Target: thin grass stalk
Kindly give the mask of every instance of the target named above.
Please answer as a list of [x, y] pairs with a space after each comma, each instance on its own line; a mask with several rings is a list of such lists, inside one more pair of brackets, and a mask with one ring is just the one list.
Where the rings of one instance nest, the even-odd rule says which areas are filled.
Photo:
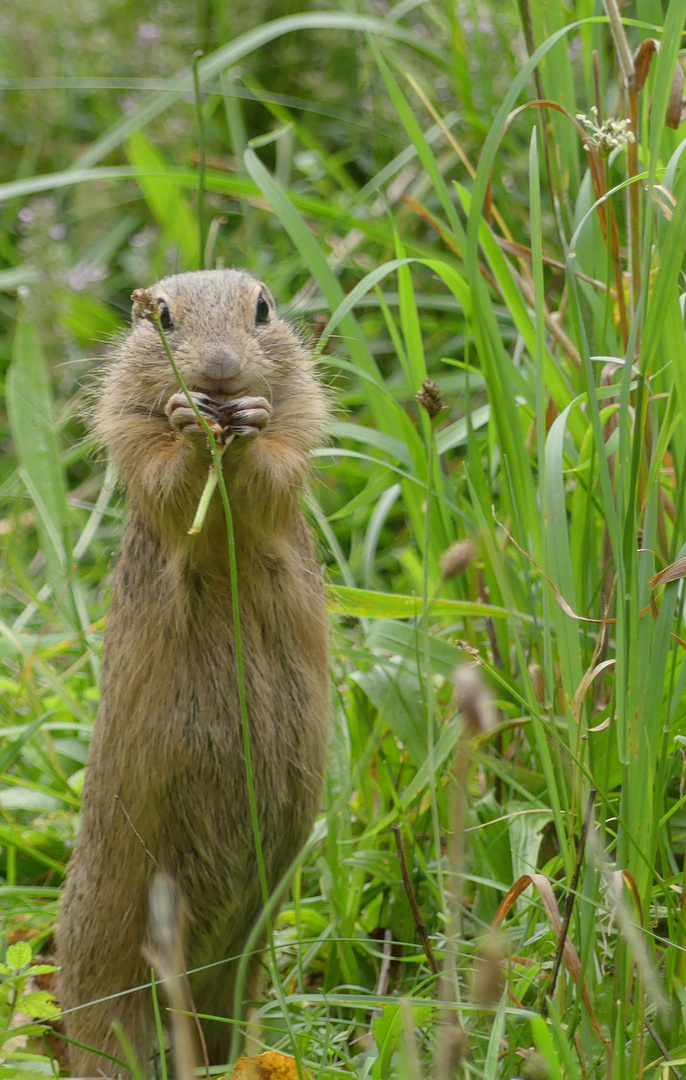
[[556, 950], [548, 981], [541, 991], [541, 1006], [545, 1006], [546, 999], [554, 998], [555, 989], [562, 959], [565, 942], [567, 938], [583, 860], [585, 853], [588, 833], [591, 823], [594, 803], [597, 792], [596, 788], [591, 788], [585, 817], [579, 839], [574, 873], [569, 884], [563, 919], [559, 932]]
[[[619, 453], [617, 494], [615, 501], [617, 517], [614, 541], [620, 596], [632, 598], [618, 605], [617, 631], [617, 722], [620, 758], [623, 763], [622, 795], [620, 805], [620, 822], [626, 815], [627, 823], [619, 826], [617, 856], [619, 865], [631, 864], [636, 843], [645, 849], [647, 864], [642, 860], [638, 882], [643, 879], [641, 891], [646, 906], [649, 900], [652, 859], [649, 847], [641, 838], [647, 825], [650, 830], [650, 793], [653, 788], [653, 754], [646, 757], [643, 709], [647, 704], [643, 696], [640, 658], [653, 652], [654, 635], [637, 619], [637, 604], [640, 594], [635, 548], [635, 530], [642, 502], [639, 489], [646, 434], [644, 430], [644, 379], [638, 380], [633, 437], [630, 431], [628, 404], [632, 374], [629, 361], [632, 354], [631, 347], [622, 374], [622, 400], [625, 406], [619, 410], [620, 446], [631, 445], [630, 460], [625, 453]], [[626, 1006], [632, 983], [632, 965], [624, 942], [619, 942], [615, 997], [621, 1002], [616, 1015], [617, 1053], [616, 1076], [624, 1075], [624, 1052], [619, 1043], [627, 1023]], [[634, 1033], [643, 1030], [643, 1000], [635, 1000], [631, 1009], [631, 1022]], [[631, 1076], [636, 1075], [636, 1044], [642, 1041], [636, 1037], [633, 1041]], [[660, 674], [651, 663], [651, 678], [661, 683]], [[602, 443], [597, 441], [598, 458], [603, 465]], [[635, 317], [631, 337], [634, 342], [637, 336], [637, 321]], [[590, 400], [593, 407], [595, 396], [589, 379]]]
[[[508, 89], [491, 125], [482, 150], [473, 187], [472, 204], [467, 231], [467, 247], [465, 251], [465, 264], [476, 266], [479, 241], [479, 228], [493, 163], [507, 119], [524, 87], [542, 59], [558, 42], [578, 29], [580, 22], [573, 22], [556, 32], [540, 45], [529, 59], [522, 67]], [[598, 21], [594, 18], [584, 22]]]
[[[118, 1039], [124, 1053], [125, 1061], [125, 1065], [133, 1076], [133, 1080], [145, 1080], [142, 1065], [124, 1028], [118, 1021], [112, 1020], [111, 1026]], [[124, 1064], [117, 1059], [113, 1058], [108, 1055], [102, 1055], [117, 1064]]]
[[[537, 133], [535, 128], [531, 135], [529, 155], [530, 205], [530, 223], [535, 312], [536, 411], [538, 486], [538, 511], [541, 517], [540, 535], [541, 555], [544, 565], [549, 571], [549, 530], [544, 506], [547, 487], [546, 419], [546, 401], [547, 393], [545, 373], [544, 294], [541, 204]], [[545, 585], [542, 591], [543, 621], [542, 648], [545, 700], [540, 703], [541, 712], [550, 718], [550, 707], [547, 703], [552, 700], [554, 681], [554, 656], [552, 647], [554, 622], [550, 610], [550, 589]], [[582, 796], [579, 790], [581, 780], [575, 763], [573, 777], [568, 826], [568, 864], [572, 857], [575, 810]], [[575, 723], [567, 708], [569, 736], [573, 734]], [[567, 680], [563, 670], [563, 682]]]
[[405, 891], [412, 913], [415, 925], [419, 934], [429, 966], [434, 975], [439, 975], [440, 969], [433, 951], [424, 920], [419, 907], [407, 867], [404, 851], [401, 829], [397, 823], [390, 826], [395, 839], [402, 879]]
[[199, 154], [197, 207], [199, 242], [199, 259], [198, 263], [200, 271], [205, 268], [205, 250], [206, 246], [204, 212], [206, 139], [198, 67], [199, 62], [203, 55], [202, 51], [197, 51], [193, 58], [193, 76], [197, 119], [198, 125], [198, 142]]
[[[610, 476], [608, 457], [605, 447], [594, 371], [591, 362], [587, 338], [581, 314], [581, 304], [575, 272], [575, 237], [570, 244], [570, 253], [567, 258], [567, 277], [569, 293], [570, 313], [577, 330], [577, 339], [584, 363], [584, 370], [598, 465], [602, 503], [618, 576], [618, 592], [621, 597], [627, 596], [623, 558], [623, 529], [624, 517], [615, 503]], [[625, 764], [624, 783], [627, 779], [626, 765], [628, 754], [626, 719], [630, 710], [630, 686], [632, 675], [630, 664], [630, 645], [626, 638], [625, 603], [618, 604], [616, 631], [616, 716], [618, 751], [620, 759]], [[608, 1075], [617, 1080], [624, 1075], [624, 1049], [627, 1027], [626, 1004], [630, 990], [627, 967], [628, 960], [625, 942], [619, 939], [613, 989], [614, 1024], [613, 1064], [608, 1066]], [[617, 858], [621, 859], [625, 846], [631, 842], [621, 825], [617, 834], [620, 848]], [[577, 227], [577, 234], [583, 226], [583, 222]]]
[[164, 1046], [165, 1039], [161, 1016], [158, 991], [158, 985], [154, 970], [155, 969], [151, 969], [151, 990], [153, 1005], [153, 1011], [157, 1038], [160, 1051], [160, 1080], [168, 1080], [168, 1073], [166, 1057]]
[[[545, 372], [544, 303], [544, 294], [541, 203], [537, 129], [533, 128], [531, 136], [529, 155], [530, 220], [533, 284], [534, 288], [535, 321], [536, 419], [539, 513], [543, 516], [543, 494], [546, 489], [546, 401], [547, 393]], [[550, 634], [546, 632], [543, 637], [543, 669], [546, 697], [550, 699], [554, 683], [553, 672], [553, 655]], [[543, 623], [546, 629], [550, 626], [549, 589], [544, 587], [542, 594], [543, 608]], [[548, 540], [544, 517], [541, 529], [541, 549], [544, 565], [548, 568], [547, 546]]]
[[[634, 62], [623, 27], [619, 10], [616, 0], [603, 0], [603, 4], [608, 15], [612, 37], [622, 78], [622, 97], [626, 115], [630, 119], [635, 141], [627, 143], [627, 171], [630, 180], [638, 175], [638, 96], [636, 86]], [[630, 292], [632, 315], [636, 312], [637, 303], [641, 288], [641, 272], [639, 238], [640, 233], [639, 192], [636, 184], [630, 183], [627, 192], [627, 226], [629, 237], [631, 288]]]
[[[668, 694], [669, 706], [668, 719], [664, 726], [658, 765], [658, 783], [664, 789], [669, 775], [669, 746], [677, 712], [681, 705], [686, 669], [686, 658], [679, 666], [677, 652], [672, 650]], [[672, 976], [676, 979], [677, 985], [683, 985], [686, 975], [686, 865], [681, 873], [681, 896], [676, 910], [672, 916], [672, 930], [669, 936], [674, 949], [666, 957], [665, 982], [667, 986], [672, 986]], [[683, 1019], [677, 996], [673, 995], [670, 1004], [669, 1032], [671, 1045], [676, 1045], [682, 1037]], [[680, 487], [675, 522], [675, 538], [683, 509], [684, 485]], [[675, 625], [679, 626], [683, 620], [684, 608], [683, 594], [679, 600]], [[669, 815], [665, 814], [657, 825], [659, 831], [666, 830]], [[678, 551], [681, 558], [686, 554], [686, 544]], [[671, 561], [675, 560], [677, 552], [672, 548]], [[678, 802], [673, 810], [681, 808]]]
[[[628, 204], [629, 210], [627, 224], [629, 232], [631, 260], [630, 266], [631, 272], [630, 292], [632, 315], [636, 316], [642, 285], [641, 254], [640, 247], [640, 192], [638, 183], [631, 183], [628, 189]], [[634, 141], [627, 144], [627, 175], [632, 181], [639, 176], [638, 148], [638, 93], [636, 87], [635, 75], [632, 71], [626, 91], [628, 117], [635, 137]], [[637, 352], [640, 344], [639, 336], [635, 347]]]
[[[516, 517], [519, 533], [526, 548], [532, 547], [539, 558], [541, 538], [539, 518], [531, 468], [521, 429], [520, 417], [512, 397], [510, 372], [505, 368], [510, 359], [504, 351], [492, 306], [478, 271], [478, 245], [482, 226], [481, 214], [486, 188], [499, 135], [495, 124], [489, 133], [479, 166], [469, 209], [467, 273], [471, 285], [474, 311], [471, 327], [489, 389], [505, 469], [509, 508]], [[566, 790], [561, 780], [559, 754], [553, 759], [548, 741], [550, 732], [537, 700], [528, 674], [527, 645], [523, 643], [516, 629], [513, 635], [522, 677], [526, 688], [527, 706], [535, 718], [534, 729], [536, 744], [552, 803], [556, 829], [567, 873], [571, 874], [573, 861], [568, 839], [568, 829], [560, 799], [560, 792]], [[516, 607], [509, 583], [500, 568], [501, 552], [493, 542], [492, 567], [506, 602]], [[492, 512], [490, 504], [481, 506], [476, 498], [473, 504], [482, 517], [488, 538], [492, 540]], [[558, 36], [554, 36], [534, 54], [538, 60]], [[504, 102], [498, 115], [503, 127], [507, 118]], [[490, 157], [486, 156], [489, 139], [493, 142]]]
[[[620, 561], [619, 527], [609, 463], [603, 433], [603, 424], [600, 414], [601, 403], [597, 392], [595, 372], [591, 360], [589, 342], [582, 316], [581, 294], [577, 284], [576, 251], [579, 237], [595, 210], [595, 205], [589, 209], [579, 224], [570, 242], [570, 249], [565, 262], [570, 318], [574, 327], [580, 352], [582, 358], [586, 392], [592, 421], [592, 431], [596, 448], [603, 508], [607, 521], [614, 559], [617, 565]], [[621, 184], [606, 193], [602, 198], [607, 199], [625, 185]]]
[[[269, 890], [267, 882], [253, 780], [250, 735], [245, 686], [240, 619], [236, 549], [232, 513], [219, 457], [214, 462], [226, 521], [232, 593], [232, 606], [236, 647], [236, 663], [248, 793], [263, 907], [269, 911], [266, 920], [266, 928], [272, 971], [273, 984], [288, 1032], [299, 1077], [306, 1076], [299, 1045], [291, 1023], [287, 1004], [279, 976], [272, 917], [269, 908]], [[238, 977], [236, 983], [236, 998], [242, 995], [243, 985]]]
[[[563, 779], [561, 754], [553, 755], [549, 742], [550, 737], [557, 735], [542, 714], [528, 668], [528, 640], [523, 644], [519, 629], [513, 625], [510, 631], [510, 638], [515, 650], [521, 678], [524, 688], [520, 703], [532, 716], [535, 743], [551, 802], [555, 826], [566, 871], [571, 875], [573, 860], [568, 841], [568, 829], [560, 795], [566, 791]], [[493, 517], [489, 503], [484, 508], [481, 492], [472, 479], [481, 469], [481, 462], [475, 457], [473, 466], [466, 478], [472, 504], [497, 587], [502, 595], [502, 603], [513, 610], [517, 610], [517, 603], [512, 593], [510, 582], [504, 570], [502, 553], [493, 531]], [[497, 677], [497, 669], [492, 669], [491, 674]], [[513, 690], [511, 684], [507, 688]]]
[[453, 763], [449, 801], [448, 848], [450, 871], [450, 887], [447, 893], [445, 956], [440, 980], [441, 1016], [435, 1056], [435, 1080], [451, 1080], [451, 1043], [457, 1008], [460, 1002], [459, 986], [457, 969], [458, 947], [461, 932], [460, 899], [464, 868], [465, 832], [467, 816], [467, 784], [471, 758], [470, 741], [466, 726], [462, 720], [462, 728], [457, 744]]
[[[247, 145], [247, 136], [238, 97], [233, 92], [233, 87], [238, 83], [238, 74], [234, 68], [229, 68], [220, 72], [220, 83], [230, 146], [232, 152], [237, 161], [241, 161]], [[240, 215], [243, 225], [243, 232], [245, 248], [249, 252], [256, 242], [257, 210], [247, 198], [239, 198]]]
[[[248, 966], [255, 953], [260, 951], [259, 942], [264, 929], [268, 930], [290, 884], [292, 876], [301, 865], [310, 850], [306, 847], [302, 850], [288, 869], [273, 891], [251, 930], [244, 947], [238, 966], [236, 984], [236, 994], [234, 1003], [233, 1034], [227, 1072], [231, 1073], [240, 1053], [241, 1037], [242, 1000], [239, 992], [245, 982]], [[305, 1076], [298, 1044], [296, 1040], [289, 1021], [284, 1002], [284, 1015], [292, 1042], [295, 1057], [301, 1072], [301, 1076]], [[283, 1000], [280, 983], [274, 982], [280, 1004]]]
[[174, 880], [164, 872], [158, 872], [153, 879], [149, 899], [151, 940], [143, 947], [143, 955], [152, 966], [151, 981], [154, 987], [155, 973], [164, 987], [170, 1014], [170, 1038], [175, 1080], [194, 1080], [200, 1049], [204, 1063], [206, 1080], [209, 1080], [209, 1065], [205, 1040], [190, 989], [183, 948], [183, 925], [185, 917]]
[[422, 562], [422, 605], [421, 634], [424, 658], [425, 703], [427, 714], [427, 754], [430, 776], [431, 815], [438, 890], [442, 909], [447, 917], [446, 897], [442, 863], [442, 837], [440, 825], [436, 784], [435, 753], [435, 698], [432, 669], [429, 627], [430, 619], [429, 596], [429, 554], [430, 548], [434, 458], [435, 454], [435, 436], [433, 420], [430, 420], [426, 433], [427, 459], [427, 480]]
[[400, 1004], [403, 1027], [405, 1058], [400, 1076], [404, 1073], [404, 1080], [422, 1080], [422, 1072], [410, 1004], [407, 998], [402, 998]]
[[[640, 672], [639, 656], [652, 651], [654, 636], [640, 622], [635, 601], [640, 599], [639, 570], [635, 539], [641, 510], [641, 464], [644, 451], [651, 455], [644, 403], [644, 379], [640, 376], [635, 399], [633, 433], [630, 429], [628, 407], [630, 399], [631, 361], [638, 354], [640, 335], [639, 299], [640, 295], [639, 192], [634, 179], [638, 171], [637, 145], [628, 143], [627, 223], [630, 255], [632, 324], [630, 338], [624, 342], [626, 352], [620, 392], [619, 427], [619, 448], [616, 472], [616, 497], [621, 555], [617, 563], [619, 602], [617, 606], [617, 719], [622, 776], [619, 816], [627, 818], [628, 832], [619, 827], [617, 839], [617, 858], [620, 866], [631, 866], [635, 869], [640, 896], [646, 915], [650, 904], [652, 874], [647, 866], [634, 864], [631, 850], [632, 842], [648, 848], [644, 832], [651, 833], [651, 812], [653, 804], [653, 754], [645, 754], [642, 707], [645, 702], [641, 676], [631, 678], [631, 672]], [[604, 0], [621, 75], [624, 112], [628, 113], [634, 138], [638, 138], [638, 109], [634, 64], [615, 0]], [[629, 994], [632, 979], [632, 966], [626, 950], [623, 946], [617, 972], [619, 994]], [[642, 1001], [635, 1001], [632, 1009], [634, 1033], [642, 1029]], [[632, 1074], [636, 1066], [636, 1040], [632, 1039]], [[652, 679], [659, 679], [658, 672], [652, 671]], [[652, 864], [651, 851], [646, 850], [647, 857]]]
[[[624, 465], [625, 477], [624, 485], [627, 520], [624, 525], [624, 557], [634, 571], [630, 580], [630, 595], [639, 599], [639, 607], [649, 600], [644, 580], [650, 575], [650, 557], [646, 551], [638, 560], [635, 551], [635, 532], [643, 514], [644, 546], [653, 550], [658, 542], [663, 521], [661, 486], [655, 484], [662, 450], [658, 451], [653, 426], [653, 412], [656, 407], [648, 398], [650, 388], [643, 374], [648, 373], [659, 339], [667, 346], [672, 325], [677, 347], [684, 334], [681, 319], [671, 317], [677, 311], [674, 282], [683, 252], [682, 234], [684, 201], [683, 180], [674, 184], [679, 195], [669, 232], [662, 233], [660, 277], [668, 273], [665, 286], [658, 280], [658, 291], [648, 298], [641, 292], [639, 307], [646, 306], [646, 327], [651, 326], [660, 337], [654, 343], [652, 331], [644, 334], [635, 399], [635, 417], [630, 461]], [[637, 842], [644, 848], [651, 867], [636, 864], [636, 877], [644, 913], [648, 913], [652, 897], [653, 864], [658, 845], [655, 794], [660, 791], [663, 755], [659, 745], [665, 741], [658, 728], [663, 708], [661, 687], [668, 658], [669, 643], [664, 635], [673, 623], [669, 612], [670, 598], [665, 590], [657, 624], [638, 620], [635, 614], [627, 638], [635, 643], [635, 660], [627, 663], [627, 670], [634, 668], [639, 672], [638, 687], [634, 691], [634, 703], [625, 720], [630, 726], [629, 748], [633, 766], [628, 760], [623, 783], [622, 801], [631, 831], [631, 843]], [[676, 352], [672, 359], [678, 393], [680, 358]], [[650, 667], [636, 664], [636, 658], [645, 656], [648, 650], [650, 654]], [[651, 488], [645, 491], [646, 459]], [[624, 375], [628, 385], [630, 375], [627, 365]], [[636, 799], [630, 799], [631, 789], [639, 794]], [[675, 521], [674, 542], [679, 536]], [[649, 259], [650, 252], [646, 250], [643, 257]], [[632, 612], [626, 611], [627, 623]]]
[[[266, 922], [268, 945], [273, 973], [273, 983], [289, 1033], [300, 1077], [305, 1074], [297, 1040], [291, 1025], [285, 998], [278, 974], [278, 966], [269, 901], [269, 894], [261, 838], [253, 778], [250, 733], [245, 684], [239, 599], [236, 548], [232, 513], [222, 469], [221, 453], [211, 428], [196, 406], [175, 361], [158, 314], [154, 310], [152, 318], [160, 336], [173, 372], [207, 436], [226, 521], [232, 597], [232, 609], [239, 702], [245, 759], [246, 782], [263, 908], [269, 912]], [[236, 986], [236, 1001], [241, 996], [244, 983], [237, 977]], [[245, 967], [241, 973], [245, 979]]]
[[[560, 203], [553, 183], [551, 154], [547, 119], [545, 109], [541, 106], [537, 121], [542, 137], [546, 177], [550, 202], [553, 212], [560, 251], [564, 251], [566, 246], [560, 212]], [[530, 57], [536, 50], [530, 6], [530, 0], [517, 0], [527, 51]], [[546, 97], [538, 64], [533, 73], [537, 97], [541, 101]]]

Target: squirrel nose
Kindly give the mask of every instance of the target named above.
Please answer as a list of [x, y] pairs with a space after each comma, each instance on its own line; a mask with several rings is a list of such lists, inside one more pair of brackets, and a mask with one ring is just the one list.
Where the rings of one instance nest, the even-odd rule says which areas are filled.
[[203, 374], [213, 379], [224, 380], [229, 380], [240, 374], [242, 365], [237, 354], [232, 350], [226, 347], [218, 347], [214, 344], [200, 352], [200, 361]]

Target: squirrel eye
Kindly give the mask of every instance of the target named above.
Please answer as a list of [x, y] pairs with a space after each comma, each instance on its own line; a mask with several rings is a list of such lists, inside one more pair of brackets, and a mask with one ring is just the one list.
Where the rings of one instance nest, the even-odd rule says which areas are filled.
[[270, 308], [268, 303], [264, 296], [260, 295], [257, 300], [255, 321], [257, 325], [268, 323], [270, 318]]
[[158, 309], [160, 320], [160, 324], [164, 330], [172, 329], [173, 325], [168, 305], [162, 298], [157, 298]]

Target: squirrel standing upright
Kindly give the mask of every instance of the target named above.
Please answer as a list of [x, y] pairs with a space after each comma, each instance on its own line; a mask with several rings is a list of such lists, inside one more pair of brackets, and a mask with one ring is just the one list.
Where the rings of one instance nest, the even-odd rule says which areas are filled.
[[[222, 503], [215, 492], [201, 533], [187, 534], [208, 475], [210, 455], [204, 430], [178, 385], [155, 324], [137, 318], [100, 381], [92, 418], [95, 434], [114, 458], [128, 492], [129, 515], [114, 576], [114, 593], [105, 636], [100, 703], [87, 762], [82, 827], [68, 870], [58, 930], [58, 954], [68, 1037], [93, 1049], [69, 1049], [75, 1075], [116, 1075], [119, 1069], [100, 1054], [124, 1057], [110, 1022], [119, 1021], [145, 1069], [155, 1034], [150, 991], [129, 992], [151, 978], [142, 950], [148, 937], [148, 886], [158, 870], [172, 877], [187, 911], [186, 961], [189, 971], [211, 965], [190, 978], [197, 1012], [231, 1017], [238, 960], [263, 905], [247, 789], [239, 700], [227, 533]], [[311, 450], [320, 441], [329, 403], [307, 350], [291, 326], [278, 315], [268, 288], [244, 271], [214, 269], [165, 277], [150, 290], [178, 368], [199, 410], [227, 443], [221, 464], [234, 521], [244, 674], [254, 785], [268, 887], [272, 890], [307, 838], [320, 802], [325, 765], [329, 700], [327, 638], [323, 585], [311, 534], [298, 504]], [[227, 1060], [232, 1024], [203, 1024], [210, 1064]], [[252, 961], [246, 992], [255, 991], [257, 964]]]

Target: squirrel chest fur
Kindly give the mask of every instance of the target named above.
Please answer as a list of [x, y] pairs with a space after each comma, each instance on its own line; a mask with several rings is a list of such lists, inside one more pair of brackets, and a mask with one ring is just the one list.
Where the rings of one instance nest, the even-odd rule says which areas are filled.
[[[154, 1032], [149, 992], [124, 993], [150, 979], [141, 951], [148, 934], [148, 890], [154, 874], [162, 869], [174, 880], [187, 910], [186, 962], [189, 969], [216, 964], [190, 980], [197, 1011], [231, 1017], [237, 961], [262, 905], [248, 798], [239, 698], [226, 525], [219, 493], [215, 493], [201, 533], [187, 534], [208, 475], [210, 457], [205, 433], [178, 386], [155, 325], [140, 318], [122, 343], [101, 381], [93, 416], [94, 431], [117, 463], [128, 493], [129, 515], [114, 576], [114, 594], [105, 637], [100, 705], [87, 762], [82, 829], [67, 874], [58, 935], [63, 1000], [69, 1037], [107, 1054], [123, 1057], [110, 1022], [118, 1020], [145, 1066]], [[244, 675], [254, 784], [268, 884], [273, 888], [308, 836], [321, 798], [327, 737], [328, 689], [327, 640], [323, 587], [311, 536], [298, 504], [310, 451], [320, 440], [329, 407], [309, 356], [293, 329], [278, 315], [267, 288], [243, 271], [216, 270], [175, 275], [151, 288], [173, 356], [195, 403], [226, 447], [222, 468], [234, 520]], [[204, 1029], [210, 1063], [222, 1063], [229, 1049], [231, 1025], [214, 1023]], [[77, 1076], [118, 1069], [96, 1053], [71, 1048], [71, 1065]], [[83, 1009], [77, 1007], [112, 994], [124, 995]]]

